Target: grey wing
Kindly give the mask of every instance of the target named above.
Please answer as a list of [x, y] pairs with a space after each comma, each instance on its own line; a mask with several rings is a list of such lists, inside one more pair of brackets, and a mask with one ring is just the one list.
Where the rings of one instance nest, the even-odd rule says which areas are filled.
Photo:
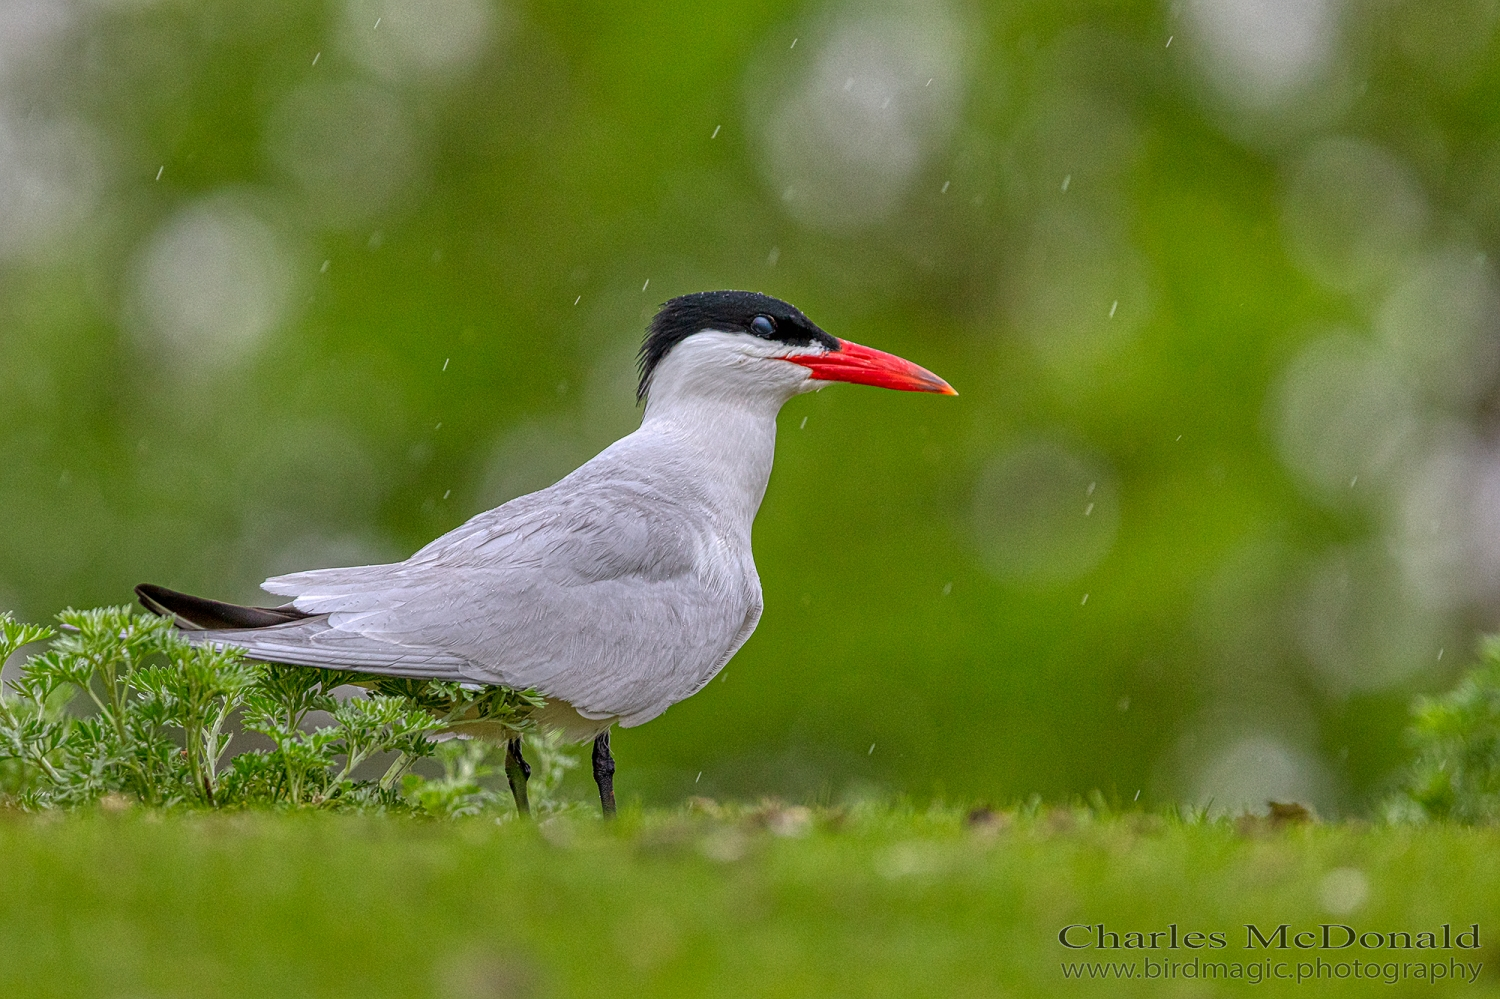
[[761, 595], [747, 556], [714, 550], [722, 544], [639, 483], [612, 481], [564, 491], [555, 486], [483, 514], [401, 564], [291, 574], [266, 581], [265, 589], [292, 598], [297, 609], [322, 616], [326, 630], [310, 636], [308, 646], [337, 656], [345, 648], [374, 659], [382, 649], [411, 663], [463, 679], [531, 688], [566, 701], [587, 717], [619, 717], [625, 725], [643, 722], [700, 688], [747, 637], [758, 615]]
[[184, 637], [198, 645], [225, 645], [243, 649], [253, 658], [271, 662], [439, 680], [482, 682], [471, 663], [460, 656], [435, 648], [406, 647], [333, 627], [324, 616], [316, 616], [289, 623], [253, 629], [201, 630], [184, 632]]

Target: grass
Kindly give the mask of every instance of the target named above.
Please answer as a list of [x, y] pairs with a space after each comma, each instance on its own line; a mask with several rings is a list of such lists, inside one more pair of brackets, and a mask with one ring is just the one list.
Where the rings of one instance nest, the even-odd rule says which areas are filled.
[[[1125, 952], [1068, 951], [1057, 942], [1062, 926], [1103, 923], [1109, 931], [1221, 931], [1228, 945], [1213, 956], [1225, 962], [1424, 961], [1484, 963], [1475, 983], [1405, 981], [1394, 993], [1500, 995], [1494, 948], [1500, 928], [1500, 832], [1489, 828], [1207, 822], [1080, 810], [1027, 810], [983, 815], [976, 824], [960, 809], [867, 805], [831, 810], [693, 805], [674, 811], [627, 811], [607, 825], [579, 805], [534, 824], [494, 817], [451, 820], [298, 812], [188, 813], [125, 807], [0, 816], [0, 996], [439, 996], [468, 997], [640, 995], [727, 996], [912, 996], [1322, 994], [1393, 994], [1390, 985], [1368, 979], [1329, 984], [1064, 980], [1063, 961], [1135, 959]], [[1296, 930], [1340, 922], [1364, 931], [1461, 929], [1480, 923], [1481, 949], [1432, 952], [1245, 950], [1245, 923]], [[1153, 952], [1157, 958], [1192, 959], [1181, 950]]]

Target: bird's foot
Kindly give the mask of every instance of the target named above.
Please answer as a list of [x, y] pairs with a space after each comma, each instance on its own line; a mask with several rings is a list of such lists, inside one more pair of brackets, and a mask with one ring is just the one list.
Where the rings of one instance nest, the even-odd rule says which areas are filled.
[[529, 816], [530, 812], [527, 783], [531, 773], [531, 769], [522, 755], [522, 741], [517, 737], [510, 740], [507, 744], [505, 763], [505, 770], [518, 812], [524, 816]]
[[616, 813], [616, 805], [613, 784], [613, 776], [615, 772], [615, 762], [611, 754], [609, 733], [607, 730], [595, 738], [593, 749], [593, 767], [594, 777], [599, 789], [602, 811], [605, 818], [612, 818]]

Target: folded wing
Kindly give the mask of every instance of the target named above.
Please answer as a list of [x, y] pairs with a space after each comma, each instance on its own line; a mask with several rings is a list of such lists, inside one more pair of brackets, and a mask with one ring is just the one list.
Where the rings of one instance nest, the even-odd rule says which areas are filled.
[[588, 718], [619, 717], [626, 725], [645, 721], [702, 686], [752, 630], [761, 604], [751, 565], [748, 589], [742, 566], [713, 549], [724, 543], [643, 483], [614, 475], [590, 482], [583, 468], [564, 482], [482, 514], [401, 563], [301, 572], [269, 579], [263, 588], [292, 599], [288, 608], [259, 609], [272, 614], [296, 613], [296, 619], [193, 632], [193, 641], [229, 643], [265, 660], [394, 675], [505, 684], [565, 700]]

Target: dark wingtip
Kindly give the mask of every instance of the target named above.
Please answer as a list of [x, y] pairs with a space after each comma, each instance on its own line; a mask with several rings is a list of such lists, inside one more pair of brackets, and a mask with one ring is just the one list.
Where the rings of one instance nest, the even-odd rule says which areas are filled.
[[159, 594], [170, 596], [173, 592], [162, 587], [147, 583], [136, 585], [134, 591], [140, 604], [153, 615], [164, 617], [170, 617], [175, 616], [159, 598]]
[[190, 595], [153, 584], [140, 584], [134, 588], [141, 605], [154, 615], [172, 618], [180, 628], [192, 630], [252, 629], [282, 624], [312, 616], [289, 605], [273, 608], [243, 606]]

